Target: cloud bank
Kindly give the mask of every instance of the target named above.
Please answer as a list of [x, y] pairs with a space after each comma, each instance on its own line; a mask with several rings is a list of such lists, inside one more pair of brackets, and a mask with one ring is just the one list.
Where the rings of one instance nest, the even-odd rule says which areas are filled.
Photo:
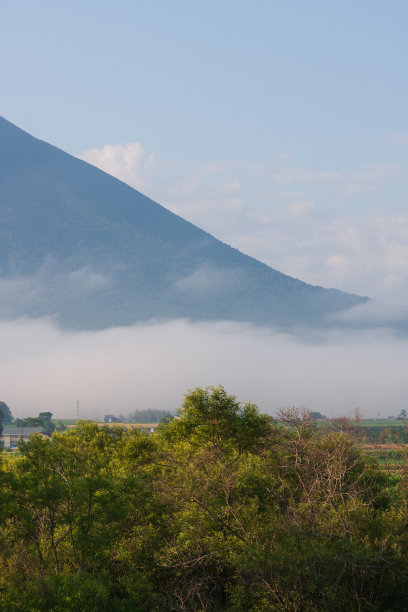
[[76, 399], [80, 400], [80, 415], [87, 418], [102, 418], [106, 413], [123, 414], [142, 408], [163, 408], [173, 411], [180, 405], [184, 393], [193, 387], [221, 384], [242, 401], [250, 400], [258, 404], [262, 412], [274, 413], [277, 409], [294, 405], [320, 411], [328, 415], [350, 414], [358, 406], [365, 417], [397, 415], [406, 405], [406, 360], [408, 340], [398, 339], [386, 331], [332, 332], [316, 334], [309, 331], [296, 335], [284, 335], [270, 329], [223, 322], [194, 324], [185, 320], [144, 324], [95, 332], [74, 333], [59, 330], [49, 319], [22, 319], [11, 322], [0, 322], [0, 337], [2, 349], [0, 356], [0, 399], [7, 402], [16, 416], [33, 415], [48, 409], [58, 418], [76, 418]]

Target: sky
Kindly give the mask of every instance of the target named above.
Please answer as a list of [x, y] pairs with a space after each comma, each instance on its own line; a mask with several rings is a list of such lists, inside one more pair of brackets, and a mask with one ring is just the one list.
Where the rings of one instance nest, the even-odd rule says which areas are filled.
[[[104, 169], [231, 245], [285, 273], [311, 283], [366, 295], [398, 307], [408, 305], [408, 131], [406, 105], [408, 97], [408, 40], [406, 34], [408, 5], [405, 1], [351, 0], [332, 2], [315, 0], [267, 1], [118, 0], [110, 1], [0, 0], [0, 114], [28, 132]], [[386, 365], [379, 338], [368, 347], [365, 341], [337, 349], [336, 381], [339, 388], [353, 371], [354, 355], [375, 354], [357, 393], [342, 402], [348, 409], [360, 404], [364, 389]], [[280, 404], [302, 403], [322, 407], [323, 402], [307, 391], [306, 363], [299, 362], [302, 343], [297, 343], [294, 358], [299, 365], [299, 392], [277, 391]], [[393, 380], [400, 368], [395, 365], [389, 375], [386, 396], [401, 390], [396, 406], [403, 404], [403, 379]], [[69, 338], [45, 322], [46, 338], [59, 338], [65, 351], [82, 338]], [[325, 367], [329, 353], [315, 351], [316, 371]], [[194, 341], [204, 333], [185, 322], [186, 337]], [[195, 386], [196, 375], [179, 380], [178, 396], [183, 385]], [[121, 377], [114, 380], [105, 395], [114, 398]], [[32, 335], [27, 331], [21, 350], [30, 353]], [[295, 346], [275, 338], [276, 356], [282, 346]], [[237, 332], [244, 350], [247, 329]], [[224, 375], [240, 383], [239, 370]], [[166, 343], [171, 341], [172, 328], [165, 328]], [[95, 336], [88, 346], [98, 347], [100, 336]], [[260, 351], [269, 364], [276, 358]], [[405, 354], [399, 343], [394, 355]], [[86, 394], [78, 378], [78, 393]], [[10, 388], [11, 396], [18, 398], [18, 391]], [[385, 406], [381, 399], [372, 410]], [[251, 384], [243, 395], [248, 400]], [[39, 392], [33, 382], [32, 394]]]

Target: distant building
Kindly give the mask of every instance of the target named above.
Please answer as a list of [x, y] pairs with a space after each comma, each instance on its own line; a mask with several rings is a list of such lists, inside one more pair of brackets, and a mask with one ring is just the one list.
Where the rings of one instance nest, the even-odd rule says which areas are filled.
[[3, 430], [2, 435], [0, 435], [0, 446], [6, 449], [11, 449], [15, 448], [20, 440], [27, 440], [31, 434], [42, 433], [42, 427], [5, 427]]

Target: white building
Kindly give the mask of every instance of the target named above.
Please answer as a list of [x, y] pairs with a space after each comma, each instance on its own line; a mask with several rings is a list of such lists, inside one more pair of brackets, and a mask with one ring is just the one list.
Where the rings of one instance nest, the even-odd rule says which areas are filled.
[[7, 449], [11, 449], [15, 448], [20, 440], [24, 440], [28, 439], [31, 434], [42, 433], [42, 427], [5, 427], [3, 430], [2, 435], [0, 435], [0, 446]]

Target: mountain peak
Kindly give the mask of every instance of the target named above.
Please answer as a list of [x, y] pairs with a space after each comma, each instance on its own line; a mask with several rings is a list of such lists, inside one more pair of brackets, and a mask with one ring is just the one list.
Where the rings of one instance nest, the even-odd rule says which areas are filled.
[[234, 320], [285, 327], [301, 324], [323, 325], [331, 315], [364, 302], [365, 298], [331, 289], [311, 286], [283, 274], [223, 243], [119, 180], [47, 143], [37, 139], [0, 116], [0, 285], [3, 289], [0, 317], [35, 316], [55, 316], [61, 325], [86, 329], [128, 324], [154, 317]]

